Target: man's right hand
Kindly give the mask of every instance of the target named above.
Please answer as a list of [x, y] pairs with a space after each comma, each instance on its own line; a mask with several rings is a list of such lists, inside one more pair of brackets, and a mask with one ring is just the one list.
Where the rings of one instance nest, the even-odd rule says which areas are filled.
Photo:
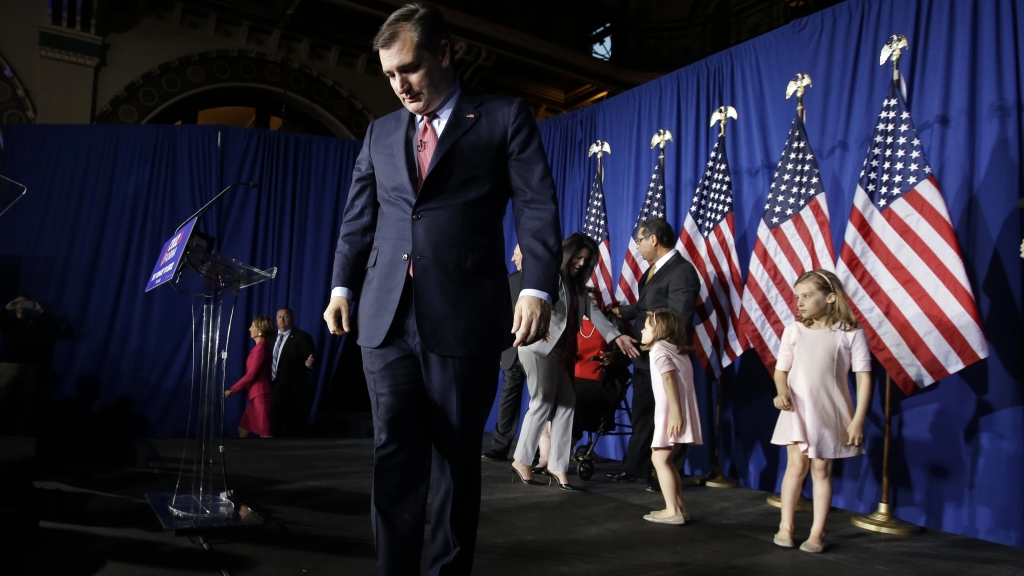
[[350, 333], [350, 303], [348, 298], [340, 297], [332, 297], [328, 306], [323, 316], [328, 326], [330, 333], [337, 335], [344, 335]]
[[513, 344], [514, 347], [527, 346], [543, 338], [547, 337], [550, 320], [551, 306], [546, 300], [534, 296], [526, 295], [519, 298], [515, 306], [513, 325], [511, 332], [517, 335]]

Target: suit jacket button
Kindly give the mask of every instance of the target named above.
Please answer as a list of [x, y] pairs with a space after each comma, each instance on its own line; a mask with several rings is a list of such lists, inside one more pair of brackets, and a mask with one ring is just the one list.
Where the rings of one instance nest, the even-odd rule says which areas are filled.
[[420, 220], [422, 216], [421, 214], [417, 213], [418, 214], [414, 214], [412, 217], [413, 220]]
[[407, 261], [409, 258], [409, 254], [403, 254], [402, 256], [402, 260], [405, 261]]

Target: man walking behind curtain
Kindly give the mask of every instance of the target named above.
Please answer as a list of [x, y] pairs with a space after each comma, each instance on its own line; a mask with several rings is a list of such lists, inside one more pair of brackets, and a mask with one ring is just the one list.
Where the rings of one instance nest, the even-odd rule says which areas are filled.
[[[452, 68], [452, 48], [443, 16], [437, 10], [408, 4], [391, 15], [373, 40], [384, 72], [405, 108], [371, 122], [356, 164], [335, 257], [331, 301], [323, 316], [333, 334], [347, 334], [356, 319], [374, 420], [375, 448], [371, 514], [377, 554], [376, 574], [414, 574], [420, 572], [428, 490], [431, 486], [430, 539], [427, 563], [431, 575], [467, 575], [471, 573], [480, 504], [480, 454], [483, 430], [497, 387], [496, 363], [515, 332], [515, 345], [530, 344], [546, 334], [561, 256], [561, 238], [555, 189], [535, 121], [521, 100], [474, 94], [460, 88]], [[506, 275], [502, 219], [511, 198], [524, 262], [522, 288], [513, 315]], [[358, 300], [357, 313], [350, 315], [351, 301]]]
[[271, 370], [273, 385], [274, 403], [277, 414], [273, 421], [276, 429], [274, 433], [274, 437], [295, 436], [303, 436], [308, 415], [306, 401], [309, 384], [309, 377], [315, 363], [315, 348], [313, 339], [309, 334], [294, 326], [293, 315], [291, 308], [284, 307], [277, 311], [276, 319], [278, 334], [272, 346], [272, 357]]

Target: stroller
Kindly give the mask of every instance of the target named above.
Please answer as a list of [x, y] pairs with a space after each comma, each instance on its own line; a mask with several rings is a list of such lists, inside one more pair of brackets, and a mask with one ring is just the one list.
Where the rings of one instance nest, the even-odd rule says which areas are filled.
[[623, 436], [632, 434], [630, 406], [626, 397], [626, 392], [631, 384], [630, 359], [616, 348], [612, 355], [611, 363], [603, 367], [599, 380], [576, 379], [577, 401], [573, 424], [573, 438], [581, 438], [586, 431], [586, 442], [575, 447], [572, 457], [577, 463], [577, 475], [583, 482], [592, 478], [594, 471], [594, 463], [593, 454], [596, 443], [602, 436]]

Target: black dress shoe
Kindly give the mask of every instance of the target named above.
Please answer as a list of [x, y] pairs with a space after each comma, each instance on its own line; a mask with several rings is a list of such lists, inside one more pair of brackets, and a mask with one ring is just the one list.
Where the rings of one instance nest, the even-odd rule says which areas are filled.
[[534, 466], [536, 467], [532, 467], [532, 470], [533, 474], [547, 474], [547, 469], [548, 468], [544, 467]]
[[653, 484], [649, 484], [646, 488], [646, 492], [658, 493], [662, 492], [661, 491], [660, 486]]
[[507, 454], [502, 453], [496, 450], [492, 449], [482, 454], [482, 459], [498, 462], [503, 462], [507, 460]]
[[627, 472], [619, 472], [615, 473], [609, 473], [605, 476], [615, 482], [622, 481], [631, 481], [636, 480], [636, 476], [633, 475]]
[[560, 483], [554, 476], [552, 476], [553, 482], [558, 486], [560, 490], [574, 492], [585, 492], [582, 488], [577, 487], [567, 483], [565, 484]]

